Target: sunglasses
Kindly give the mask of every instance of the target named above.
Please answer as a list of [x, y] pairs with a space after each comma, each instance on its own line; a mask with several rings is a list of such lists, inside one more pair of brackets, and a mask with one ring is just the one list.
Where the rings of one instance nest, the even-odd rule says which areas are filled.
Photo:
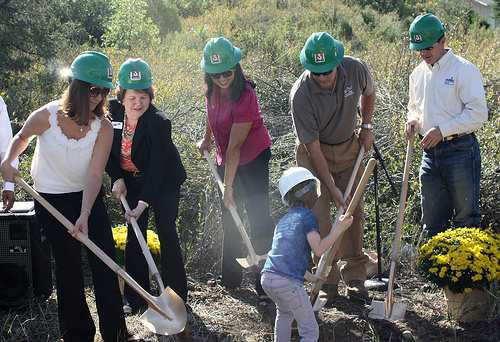
[[89, 93], [91, 97], [96, 97], [100, 95], [103, 97], [107, 96], [110, 90], [111, 89], [106, 88], [102, 89], [98, 87], [92, 87], [91, 89], [90, 87]]
[[209, 76], [213, 79], [219, 79], [222, 75], [224, 78], [228, 78], [232, 76], [234, 72], [233, 68], [228, 70], [221, 73], [216, 73], [214, 74], [210, 73]]
[[332, 73], [333, 71], [333, 69], [325, 72], [320, 73], [312, 72], [311, 72], [313, 75], [318, 77], [322, 75], [325, 76], [326, 76]]
[[432, 51], [435, 47], [440, 41], [440, 39], [436, 41], [432, 46], [422, 49], [418, 50], [420, 52], [424, 50], [427, 51]]

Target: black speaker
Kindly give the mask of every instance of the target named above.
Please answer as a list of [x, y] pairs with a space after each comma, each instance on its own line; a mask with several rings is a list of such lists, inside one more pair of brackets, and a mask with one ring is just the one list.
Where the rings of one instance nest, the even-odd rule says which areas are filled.
[[0, 307], [15, 307], [27, 304], [35, 297], [46, 300], [52, 292], [52, 280], [50, 247], [33, 209], [33, 202], [16, 202], [10, 213], [0, 213]]

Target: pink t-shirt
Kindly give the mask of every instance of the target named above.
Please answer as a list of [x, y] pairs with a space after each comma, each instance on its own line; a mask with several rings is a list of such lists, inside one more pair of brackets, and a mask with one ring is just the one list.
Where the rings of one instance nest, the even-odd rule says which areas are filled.
[[238, 165], [243, 165], [249, 163], [265, 149], [271, 145], [271, 141], [267, 129], [263, 123], [263, 119], [258, 104], [255, 92], [249, 83], [246, 83], [247, 92], [246, 90], [235, 105], [230, 98], [231, 88], [226, 89], [219, 99], [219, 87], [215, 88], [211, 98], [212, 107], [209, 106], [207, 100], [207, 115], [211, 130], [214, 136], [215, 140], [217, 155], [217, 163], [224, 166], [226, 162], [226, 153], [228, 148], [231, 129], [233, 123], [240, 123], [253, 122], [250, 130], [241, 148], [240, 159]]

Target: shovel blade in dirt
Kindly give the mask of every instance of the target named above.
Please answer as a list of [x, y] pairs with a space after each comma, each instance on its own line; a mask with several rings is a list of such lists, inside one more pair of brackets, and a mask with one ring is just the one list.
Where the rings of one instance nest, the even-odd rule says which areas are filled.
[[[187, 315], [183, 301], [176, 300], [177, 295], [175, 293], [170, 287], [166, 287], [160, 297], [157, 297], [159, 303], [161, 303], [161, 310], [164, 314], [157, 312], [153, 307], [148, 308], [140, 318], [144, 325], [155, 334], [164, 335], [172, 335], [177, 334], [183, 331], [186, 325]], [[172, 320], [166, 319], [165, 314]]]
[[394, 303], [390, 309], [385, 301], [378, 301], [372, 300], [371, 305], [372, 310], [369, 313], [368, 317], [375, 319], [383, 319], [392, 321], [396, 321], [403, 320], [405, 316], [405, 314], [407, 307], [407, 303]]

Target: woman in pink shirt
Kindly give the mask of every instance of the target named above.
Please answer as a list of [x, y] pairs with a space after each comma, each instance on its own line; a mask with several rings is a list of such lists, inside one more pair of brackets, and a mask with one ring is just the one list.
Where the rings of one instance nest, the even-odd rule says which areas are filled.
[[[223, 248], [221, 285], [231, 288], [239, 287], [242, 279], [242, 269], [235, 259], [242, 256], [242, 239], [228, 209], [230, 204], [235, 205], [240, 214], [246, 209], [251, 232], [253, 246], [257, 254], [265, 254], [270, 250], [274, 226], [269, 210], [269, 190], [268, 165], [271, 154], [270, 149], [271, 141], [261, 115], [254, 89], [255, 84], [251, 78], [244, 74], [240, 65], [241, 50], [233, 46], [226, 38], [211, 38], [205, 47], [201, 67], [205, 72], [205, 93], [207, 104], [207, 118], [204, 138], [198, 142], [197, 146], [201, 154], [206, 150], [211, 151], [211, 138], [213, 133], [216, 147], [218, 170], [224, 180], [224, 192], [221, 197], [224, 204], [222, 210], [224, 237]], [[261, 287], [258, 273], [256, 273], [256, 289], [262, 304], [267, 303], [267, 297]]]

